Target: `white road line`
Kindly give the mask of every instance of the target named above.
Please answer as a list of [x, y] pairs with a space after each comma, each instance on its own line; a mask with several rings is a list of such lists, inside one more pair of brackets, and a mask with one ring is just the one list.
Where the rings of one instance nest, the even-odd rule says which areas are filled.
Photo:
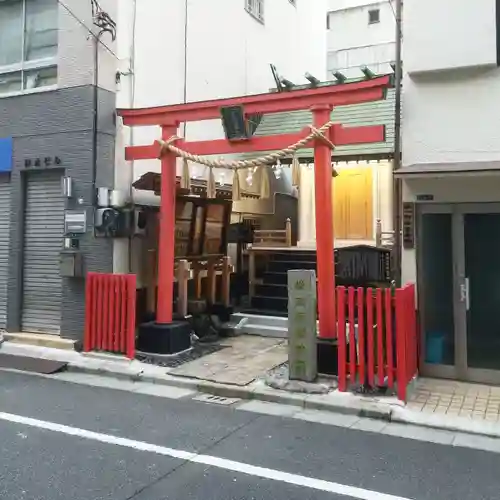
[[178, 459], [193, 463], [197, 463], [248, 475], [321, 491], [345, 496], [360, 500], [412, 500], [403, 497], [385, 494], [365, 489], [308, 477], [284, 472], [277, 470], [255, 466], [218, 457], [169, 448], [148, 443], [96, 432], [8, 413], [0, 412], [0, 420], [41, 429], [85, 439], [96, 441], [107, 444], [120, 446], [140, 451], [147, 452]]

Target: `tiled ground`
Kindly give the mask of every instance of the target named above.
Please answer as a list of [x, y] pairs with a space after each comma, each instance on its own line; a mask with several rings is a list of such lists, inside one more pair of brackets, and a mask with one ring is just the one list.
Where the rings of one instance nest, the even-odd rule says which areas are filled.
[[443, 380], [421, 378], [409, 399], [408, 408], [413, 410], [440, 415], [444, 415], [496, 422], [500, 420], [500, 387]]

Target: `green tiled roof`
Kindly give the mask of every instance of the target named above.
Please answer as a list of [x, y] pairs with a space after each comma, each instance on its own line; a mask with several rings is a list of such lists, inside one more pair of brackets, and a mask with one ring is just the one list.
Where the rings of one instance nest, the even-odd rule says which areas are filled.
[[[335, 149], [335, 156], [346, 156], [351, 155], [362, 156], [386, 154], [391, 154], [394, 150], [394, 115], [395, 93], [394, 89], [389, 89], [385, 100], [353, 105], [336, 107], [332, 113], [332, 120], [346, 126], [386, 125], [386, 142], [341, 146]], [[255, 136], [279, 134], [298, 132], [312, 123], [312, 113], [308, 111], [298, 111], [294, 112], [265, 115], [257, 129]], [[299, 156], [303, 158], [313, 158], [313, 149], [304, 149], [299, 151]], [[261, 155], [252, 153], [241, 156], [245, 158], [255, 157]]]

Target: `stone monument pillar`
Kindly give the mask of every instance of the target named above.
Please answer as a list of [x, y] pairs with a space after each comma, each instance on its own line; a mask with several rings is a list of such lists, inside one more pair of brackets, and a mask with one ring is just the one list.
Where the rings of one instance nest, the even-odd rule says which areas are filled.
[[289, 353], [289, 379], [294, 380], [299, 380], [312, 383], [317, 377], [317, 334], [316, 275], [314, 270], [288, 270], [288, 331]]

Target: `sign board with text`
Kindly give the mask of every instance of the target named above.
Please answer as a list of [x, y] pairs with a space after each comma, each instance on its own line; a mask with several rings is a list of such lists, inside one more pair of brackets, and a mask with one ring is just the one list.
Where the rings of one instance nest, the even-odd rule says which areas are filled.
[[289, 379], [311, 382], [317, 378], [317, 319], [316, 274], [314, 270], [288, 270], [288, 337], [289, 359]]

